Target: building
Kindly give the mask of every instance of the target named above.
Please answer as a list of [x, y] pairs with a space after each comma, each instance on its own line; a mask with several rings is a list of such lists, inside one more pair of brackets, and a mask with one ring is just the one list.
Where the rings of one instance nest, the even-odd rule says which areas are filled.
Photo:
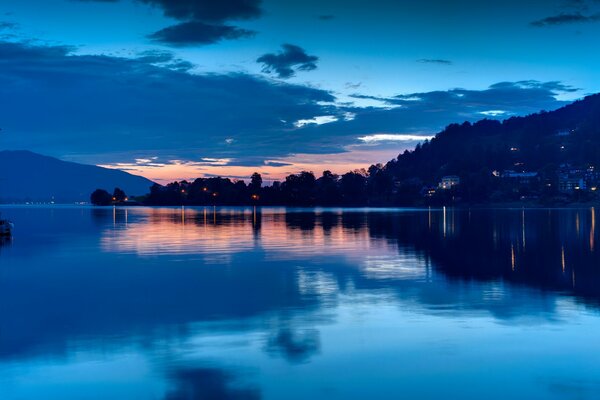
[[576, 190], [587, 190], [587, 185], [585, 179], [582, 177], [566, 175], [560, 175], [558, 181], [559, 191], [563, 193], [572, 193]]
[[590, 165], [585, 168], [574, 168], [567, 164], [563, 164], [558, 172], [558, 190], [563, 193], [572, 193], [577, 190], [591, 190], [595, 191], [600, 182], [600, 174], [595, 169], [595, 167]]
[[503, 173], [499, 176], [503, 179], [510, 180], [523, 185], [528, 185], [533, 183], [539, 181], [539, 176], [538, 172], [516, 172], [511, 170], [507, 170], [502, 172]]
[[460, 178], [457, 176], [452, 175], [454, 176], [444, 176], [438, 185], [438, 188], [444, 190], [448, 190], [460, 185]]

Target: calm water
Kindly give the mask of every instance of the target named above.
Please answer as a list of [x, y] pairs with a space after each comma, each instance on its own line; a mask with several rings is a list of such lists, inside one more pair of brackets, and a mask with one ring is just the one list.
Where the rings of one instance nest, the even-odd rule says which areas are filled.
[[119, 209], [4, 207], [0, 211], [17, 224], [14, 240], [0, 244], [0, 399], [401, 399], [597, 399], [600, 392], [600, 247], [594, 210], [359, 210], [211, 209]]

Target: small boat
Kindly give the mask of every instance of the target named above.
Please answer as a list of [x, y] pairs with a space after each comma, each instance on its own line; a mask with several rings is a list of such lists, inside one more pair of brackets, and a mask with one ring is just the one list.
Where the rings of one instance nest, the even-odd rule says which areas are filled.
[[14, 224], [8, 220], [0, 219], [0, 237], [8, 237], [12, 236], [12, 232], [14, 228]]

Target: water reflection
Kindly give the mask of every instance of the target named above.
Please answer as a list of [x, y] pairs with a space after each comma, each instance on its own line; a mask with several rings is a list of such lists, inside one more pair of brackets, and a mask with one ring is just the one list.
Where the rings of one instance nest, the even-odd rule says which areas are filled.
[[[595, 210], [459, 210], [451, 209], [399, 210], [296, 209], [211, 208], [139, 209], [16, 208], [4, 211], [18, 224], [17, 237], [11, 245], [0, 247], [0, 388], [12, 398], [39, 398], [40, 393], [55, 393], [54, 398], [81, 398], [60, 388], [59, 381], [84, 386], [91, 398], [153, 398], [176, 399], [221, 398], [314, 398], [364, 398], [363, 388], [380, 398], [397, 398], [401, 393], [428, 399], [446, 395], [499, 398], [513, 394], [561, 398], [550, 389], [573, 384], [555, 380], [569, 376], [561, 362], [548, 362], [546, 355], [560, 359], [567, 354], [588, 366], [586, 377], [579, 377], [577, 388], [583, 399], [598, 386], [591, 376], [600, 371], [597, 346], [579, 349], [591, 326], [600, 327], [597, 307], [600, 303], [599, 266], [595, 248]], [[542, 385], [540, 379], [506, 388], [470, 369], [476, 353], [501, 369], [509, 352], [524, 348], [536, 353], [549, 381]], [[435, 365], [451, 362], [452, 371], [438, 372], [431, 365], [415, 370], [397, 364], [416, 356]], [[451, 374], [456, 385], [447, 390], [439, 381], [426, 390], [421, 383]], [[528, 376], [542, 373], [526, 362], [513, 373]], [[468, 394], [459, 383], [477, 379], [489, 386], [474, 387]], [[347, 380], [338, 381], [339, 363], [343, 363]], [[40, 377], [35, 385], [23, 386], [19, 380]], [[97, 379], [80, 376], [88, 368]], [[132, 384], [118, 385], [124, 375]], [[411, 379], [398, 380], [399, 370]]]

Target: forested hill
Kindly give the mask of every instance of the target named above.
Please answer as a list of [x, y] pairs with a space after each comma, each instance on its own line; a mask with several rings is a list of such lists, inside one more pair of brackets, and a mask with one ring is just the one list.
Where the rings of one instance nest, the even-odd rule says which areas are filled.
[[434, 183], [444, 176], [455, 175], [469, 179], [469, 176], [485, 174], [495, 170], [535, 171], [550, 176], [563, 164], [575, 166], [600, 165], [600, 94], [596, 94], [552, 112], [542, 112], [524, 117], [513, 117], [502, 122], [494, 120], [482, 120], [476, 123], [452, 124], [430, 141], [416, 147], [414, 151], [408, 151], [386, 164], [385, 171], [398, 179], [402, 180], [417, 178], [425, 182]]

